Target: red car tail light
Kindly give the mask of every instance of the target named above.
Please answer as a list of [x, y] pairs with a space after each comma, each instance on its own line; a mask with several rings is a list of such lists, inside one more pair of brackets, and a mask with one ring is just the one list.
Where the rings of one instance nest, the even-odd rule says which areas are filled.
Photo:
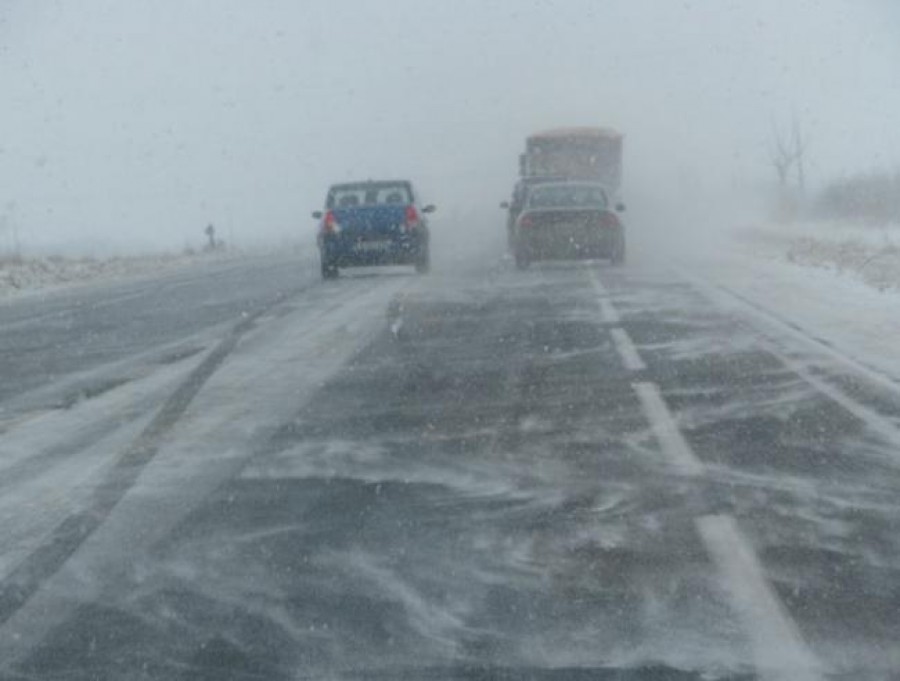
[[615, 213], [609, 212], [604, 212], [600, 218], [600, 227], [608, 229], [615, 229], [620, 227], [620, 222], [618, 218]]
[[409, 231], [418, 227], [420, 220], [418, 212], [414, 205], [407, 205], [405, 213], [405, 227], [407, 231]]
[[332, 210], [328, 210], [323, 218], [322, 227], [322, 233], [335, 233], [340, 230], [334, 214]]

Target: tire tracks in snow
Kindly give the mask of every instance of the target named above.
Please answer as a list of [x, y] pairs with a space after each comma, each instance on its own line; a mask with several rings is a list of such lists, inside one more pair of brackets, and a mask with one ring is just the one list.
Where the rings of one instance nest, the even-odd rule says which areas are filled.
[[[293, 297], [303, 292], [306, 288], [281, 294], [251, 313], [246, 314], [173, 391], [150, 422], [118, 458], [94, 490], [86, 507], [72, 514], [55, 528], [46, 540], [11, 571], [0, 584], [0, 627], [7, 622], [47, 580], [51, 578], [108, 517], [119, 502], [134, 485], [141, 473], [158, 452], [162, 440], [177, 423], [200, 390], [229, 356], [244, 336], [255, 327], [258, 320]], [[340, 307], [357, 293], [355, 288], [349, 288], [327, 307], [325, 315]]]
[[244, 318], [232, 328], [229, 333], [168, 397], [152, 420], [117, 460], [94, 491], [87, 507], [64, 520], [52, 533], [48, 540], [19, 564], [5, 580], [0, 592], [0, 625], [6, 622], [65, 562], [106, 519], [120, 500], [134, 485], [139, 475], [157, 452], [162, 438], [174, 426], [198, 392], [261, 316], [288, 299], [289, 295], [282, 295]]

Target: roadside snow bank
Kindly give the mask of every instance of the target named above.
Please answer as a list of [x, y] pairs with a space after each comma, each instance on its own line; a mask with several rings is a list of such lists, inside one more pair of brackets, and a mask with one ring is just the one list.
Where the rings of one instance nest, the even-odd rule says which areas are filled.
[[897, 340], [900, 336], [900, 227], [894, 229], [827, 223], [802, 223], [798, 224], [753, 226], [720, 235], [713, 248], [684, 255], [680, 260], [694, 272], [737, 293], [846, 355], [900, 382], [900, 355], [897, 351]]
[[152, 255], [104, 258], [67, 258], [54, 256], [30, 258], [0, 258], [0, 298], [31, 290], [63, 286], [105, 279], [115, 279], [153, 274], [165, 270], [192, 265], [196, 263], [237, 257], [233, 254], [215, 254], [195, 255], [157, 254]]
[[842, 223], [816, 222], [758, 226], [742, 229], [737, 235], [741, 246], [756, 251], [758, 255], [783, 258], [790, 263], [829, 270], [839, 275], [856, 279], [882, 292], [891, 289], [900, 291], [900, 226], [875, 227]]

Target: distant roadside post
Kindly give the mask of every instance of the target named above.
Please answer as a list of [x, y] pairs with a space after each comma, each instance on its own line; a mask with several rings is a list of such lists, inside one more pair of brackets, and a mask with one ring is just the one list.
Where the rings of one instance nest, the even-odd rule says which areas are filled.
[[208, 246], [208, 250], [212, 251], [216, 249], [215, 230], [215, 226], [211, 223], [205, 228], [204, 232], [208, 238], [209, 241]]

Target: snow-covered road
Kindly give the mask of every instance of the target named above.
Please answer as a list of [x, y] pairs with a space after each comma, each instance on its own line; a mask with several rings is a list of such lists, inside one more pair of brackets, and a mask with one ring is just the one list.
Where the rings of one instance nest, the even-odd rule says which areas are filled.
[[[786, 302], [735, 265], [676, 266], [647, 259], [617, 270], [598, 263], [542, 264], [522, 273], [490, 254], [421, 278], [400, 270], [360, 271], [324, 285], [269, 264], [271, 289], [250, 268], [222, 272], [216, 284], [176, 305], [177, 317], [157, 317], [171, 286], [109, 306], [126, 325], [144, 318], [168, 325], [169, 334], [116, 351], [104, 324], [93, 328], [101, 357], [5, 394], [0, 465], [0, 583], [0, 678], [370, 678], [889, 679], [900, 666], [900, 399], [891, 364], [865, 347], [824, 338], [826, 315], [787, 320]], [[9, 318], [8, 343], [53, 327], [68, 305]], [[192, 305], [218, 312], [179, 327]], [[75, 385], [101, 386], [65, 401]], [[54, 341], [42, 346], [51, 358], [64, 356]], [[778, 288], [771, 268], [765, 285]]]

